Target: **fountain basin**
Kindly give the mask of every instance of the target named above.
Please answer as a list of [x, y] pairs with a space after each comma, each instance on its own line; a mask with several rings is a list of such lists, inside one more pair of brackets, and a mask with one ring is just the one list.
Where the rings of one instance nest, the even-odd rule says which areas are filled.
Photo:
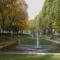
[[46, 52], [54, 46], [50, 45], [40, 45], [37, 49], [37, 46], [35, 45], [19, 45], [15, 47], [17, 48], [16, 49], [20, 50], [21, 49], [25, 51], [29, 51], [42, 52]]

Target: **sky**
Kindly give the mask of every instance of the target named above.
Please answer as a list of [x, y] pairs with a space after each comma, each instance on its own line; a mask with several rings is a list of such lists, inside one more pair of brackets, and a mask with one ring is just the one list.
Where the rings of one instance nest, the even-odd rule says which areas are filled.
[[34, 19], [39, 12], [41, 11], [44, 4], [44, 1], [46, 0], [26, 0], [26, 2], [28, 5], [28, 11], [27, 9], [28, 12], [29, 20]]

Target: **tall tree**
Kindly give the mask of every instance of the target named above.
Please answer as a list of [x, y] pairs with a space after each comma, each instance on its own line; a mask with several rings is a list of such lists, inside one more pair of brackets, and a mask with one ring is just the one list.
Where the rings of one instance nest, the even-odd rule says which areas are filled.
[[43, 32], [47, 32], [45, 31], [48, 30], [49, 34], [53, 32], [52, 31], [53, 29], [58, 32], [59, 30], [60, 32], [60, 22], [59, 24], [60, 20], [60, 16], [59, 18], [60, 14], [60, 7], [59, 9], [60, 5], [60, 0], [45, 0], [45, 2], [41, 12], [39, 13], [39, 17], [38, 17], [40, 21], [40, 28]]
[[54, 20], [53, 27], [55, 30], [55, 31], [60, 32], [60, 0], [54, 0], [51, 11], [51, 16], [53, 16], [52, 19]]
[[[23, 0], [18, 1], [20, 0], [0, 0], [0, 12], [2, 19], [1, 18], [0, 20], [2, 20], [2, 26], [0, 26], [4, 28], [2, 29], [10, 29], [8, 30], [12, 29], [14, 30], [23, 29], [21, 28], [25, 29], [26, 27], [26, 23], [23, 27], [23, 24], [27, 22], [28, 18], [27, 9], [27, 5], [25, 1]], [[20, 21], [25, 21], [23, 22]], [[23, 7], [24, 7], [24, 8], [23, 9]]]
[[43, 7], [41, 12], [39, 13], [39, 17], [38, 17], [40, 20], [40, 27], [41, 31], [43, 31], [45, 33], [47, 29], [48, 29], [50, 33], [52, 33], [51, 29], [52, 31], [52, 22], [53, 22], [51, 18], [51, 17], [50, 13], [51, 14], [50, 10], [51, 12], [51, 7], [53, 3], [53, 0], [45, 0], [44, 7]]

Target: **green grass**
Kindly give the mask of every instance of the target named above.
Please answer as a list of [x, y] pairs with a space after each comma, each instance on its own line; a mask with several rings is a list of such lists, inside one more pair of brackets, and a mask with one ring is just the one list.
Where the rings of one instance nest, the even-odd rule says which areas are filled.
[[[36, 39], [25, 39], [21, 41], [21, 43], [27, 45], [25, 44], [30, 45], [35, 45], [36, 43]], [[43, 45], [47, 45], [52, 44], [52, 43], [44, 39], [39, 40], [40, 44]]]
[[[14, 39], [9, 36], [1, 36], [0, 38], [0, 42], [9, 41], [11, 41], [11, 39], [14, 40], [18, 40], [20, 37], [21, 43], [21, 44], [30, 45], [36, 45], [36, 39], [23, 39], [25, 38], [21, 39], [20, 36], [18, 39], [17, 36], [13, 38], [16, 38]], [[45, 39], [40, 39], [39, 42], [41, 45], [48, 45], [52, 43], [50, 42]]]
[[0, 60], [60, 60], [60, 58], [57, 54], [57, 56], [49, 55], [42, 55], [44, 56], [40, 55], [41, 56], [35, 55], [0, 55]]
[[47, 39], [42, 39], [40, 42], [41, 45], [48, 45], [52, 44], [52, 42], [45, 40]]
[[22, 44], [24, 44], [27, 45], [25, 44], [30, 45], [34, 45], [36, 43], [35, 39], [24, 39], [23, 41], [22, 39]]

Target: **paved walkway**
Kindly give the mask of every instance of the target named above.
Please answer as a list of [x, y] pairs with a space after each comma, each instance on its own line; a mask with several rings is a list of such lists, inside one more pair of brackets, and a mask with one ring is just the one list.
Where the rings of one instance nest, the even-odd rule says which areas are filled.
[[0, 54], [24, 54], [33, 55], [31, 54], [36, 55], [60, 55], [60, 53], [46, 53], [34, 52], [1, 52]]
[[16, 43], [16, 41], [8, 41], [0, 43], [0, 49], [5, 47]]
[[50, 37], [48, 37], [45, 39], [56, 44], [60, 44], [60, 39], [56, 38], [58, 39], [50, 39]]

